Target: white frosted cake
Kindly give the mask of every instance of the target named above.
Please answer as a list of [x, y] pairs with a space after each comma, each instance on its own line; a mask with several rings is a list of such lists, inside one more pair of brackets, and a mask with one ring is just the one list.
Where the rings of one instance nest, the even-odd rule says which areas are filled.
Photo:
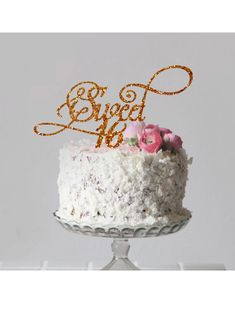
[[174, 223], [189, 219], [191, 214], [187, 209], [183, 208], [182, 202], [185, 194], [185, 189], [188, 173], [189, 160], [182, 146], [182, 140], [177, 136], [173, 135], [171, 131], [154, 125], [144, 125], [137, 123], [130, 126], [124, 134], [125, 142], [117, 148], [112, 149], [103, 147], [99, 148], [85, 147], [78, 144], [69, 144], [60, 150], [60, 170], [58, 180], [58, 185], [60, 205], [57, 215], [61, 218], [81, 224], [103, 226], [134, 226], [143, 224], [148, 225], [158, 224], [162, 225]]

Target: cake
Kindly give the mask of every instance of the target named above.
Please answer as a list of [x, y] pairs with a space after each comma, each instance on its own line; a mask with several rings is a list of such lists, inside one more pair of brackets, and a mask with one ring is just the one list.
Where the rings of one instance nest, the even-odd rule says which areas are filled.
[[191, 161], [188, 157], [183, 147], [181, 138], [170, 131], [157, 125], [147, 125], [137, 121], [128, 126], [124, 133], [124, 142], [118, 147], [113, 149], [103, 146], [96, 148], [90, 144], [72, 143], [64, 146], [60, 151], [60, 169], [58, 179], [59, 203], [58, 216], [63, 219], [85, 225], [108, 226], [114, 226], [165, 225], [174, 224], [189, 219], [191, 215], [190, 211], [183, 207], [183, 201], [188, 174], [188, 165]]

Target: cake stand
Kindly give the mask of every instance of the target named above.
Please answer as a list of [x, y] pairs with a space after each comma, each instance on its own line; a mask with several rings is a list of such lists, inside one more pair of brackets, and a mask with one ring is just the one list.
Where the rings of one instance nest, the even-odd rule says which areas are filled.
[[102, 270], [140, 270], [132, 263], [128, 257], [128, 254], [130, 247], [128, 239], [133, 238], [139, 238], [156, 237], [171, 234], [179, 231], [188, 223], [189, 219], [184, 219], [179, 222], [161, 226], [157, 224], [149, 226], [143, 224], [143, 226], [131, 227], [96, 227], [83, 224], [79, 224], [74, 221], [68, 221], [61, 218], [57, 215], [57, 212], [52, 213], [56, 219], [66, 230], [74, 232], [81, 235], [101, 237], [112, 238], [113, 240], [111, 247], [112, 248], [113, 256], [111, 262], [106, 265]]

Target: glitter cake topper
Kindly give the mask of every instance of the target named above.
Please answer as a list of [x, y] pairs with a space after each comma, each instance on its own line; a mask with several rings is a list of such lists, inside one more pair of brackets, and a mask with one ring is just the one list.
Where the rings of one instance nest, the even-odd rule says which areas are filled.
[[[153, 75], [147, 84], [135, 83], [129, 83], [122, 88], [119, 93], [120, 102], [114, 104], [106, 103], [102, 112], [102, 104], [97, 101], [104, 96], [108, 87], [103, 87], [92, 81], [84, 81], [77, 84], [71, 88], [66, 97], [66, 101], [58, 107], [56, 113], [59, 118], [63, 118], [61, 111], [67, 108], [70, 121], [66, 124], [51, 122], [43, 122], [34, 126], [34, 132], [39, 135], [44, 136], [51, 136], [62, 132], [67, 129], [98, 136], [96, 144], [97, 149], [104, 141], [108, 147], [113, 148], [117, 147], [123, 142], [123, 133], [126, 128], [126, 121], [143, 121], [145, 117], [143, 117], [143, 111], [146, 105], [146, 101], [147, 93], [150, 92], [162, 95], [173, 95], [181, 93], [189, 87], [193, 79], [193, 74], [190, 68], [179, 65], [172, 65], [161, 69]], [[153, 81], [160, 73], [172, 69], [180, 69], [186, 72], [189, 76], [187, 84], [182, 88], [176, 91], [161, 91], [150, 87]], [[93, 120], [96, 122], [101, 122], [100, 126], [94, 131], [83, 129], [76, 126], [79, 123], [85, 123]], [[137, 98], [136, 88], [141, 88], [143, 96], [139, 104]], [[46, 133], [41, 130], [43, 126], [56, 128], [54, 131]], [[88, 106], [80, 106], [79, 101], [88, 104]], [[121, 129], [117, 129], [119, 124], [123, 125]], [[116, 137], [115, 143], [112, 140]], [[114, 122], [110, 123], [113, 118]]]

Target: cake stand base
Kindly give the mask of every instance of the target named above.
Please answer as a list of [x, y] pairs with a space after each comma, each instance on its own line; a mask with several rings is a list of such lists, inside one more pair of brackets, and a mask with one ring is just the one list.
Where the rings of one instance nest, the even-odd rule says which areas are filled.
[[110, 263], [105, 266], [102, 270], [139, 270], [139, 268], [134, 265], [128, 258], [128, 254], [130, 247], [128, 240], [129, 239], [113, 239], [112, 245], [111, 246], [113, 254], [113, 258]]
[[183, 228], [188, 223], [190, 216], [179, 221], [179, 220], [164, 225], [160, 225], [156, 223], [152, 225], [139, 225], [135, 227], [132, 226], [112, 227], [95, 226], [80, 224], [76, 221], [68, 221], [64, 219], [59, 217], [55, 211], [53, 215], [63, 228], [67, 230], [81, 235], [101, 237], [111, 238], [113, 239], [112, 246], [113, 258], [110, 263], [105, 266], [102, 270], [140, 270], [128, 259], [128, 254], [130, 247], [128, 239], [144, 238], [151, 237], [156, 237], [171, 234], [177, 232]]

